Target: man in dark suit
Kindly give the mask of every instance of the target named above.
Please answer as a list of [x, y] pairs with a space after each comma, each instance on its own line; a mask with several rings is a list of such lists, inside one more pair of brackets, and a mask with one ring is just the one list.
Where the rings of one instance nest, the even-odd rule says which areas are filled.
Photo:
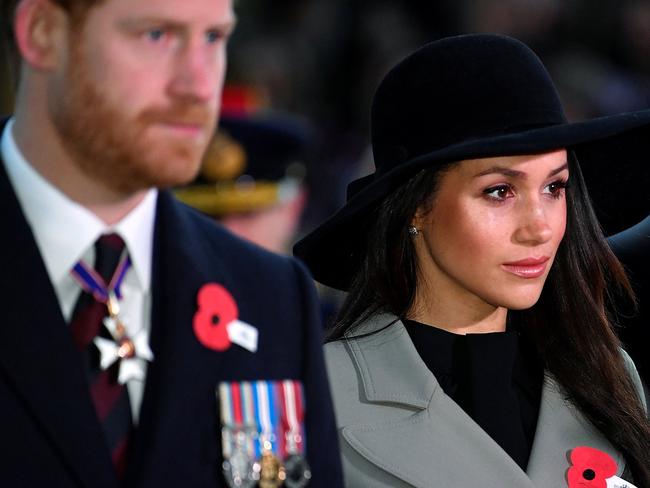
[[627, 351], [633, 359], [644, 383], [646, 396], [650, 405], [650, 393], [647, 388], [650, 383], [650, 358], [648, 351], [650, 340], [650, 217], [648, 217], [632, 227], [609, 238], [609, 243], [613, 250], [628, 272], [629, 277], [637, 299], [637, 310], [633, 310], [627, 303], [620, 303], [617, 320], [621, 327], [618, 331], [620, 337]]
[[254, 485], [259, 477], [261, 486], [303, 486], [311, 478], [310, 487], [341, 486], [337, 440], [323, 360], [315, 294], [305, 270], [293, 259], [273, 255], [240, 240], [176, 200], [163, 188], [192, 180], [214, 129], [225, 68], [225, 44], [235, 22], [230, 0], [4, 0], [2, 18], [11, 20], [20, 69], [15, 114], [0, 127], [0, 205], [5, 236], [0, 243], [0, 303], [3, 313], [0, 346], [0, 487], [193, 487]]

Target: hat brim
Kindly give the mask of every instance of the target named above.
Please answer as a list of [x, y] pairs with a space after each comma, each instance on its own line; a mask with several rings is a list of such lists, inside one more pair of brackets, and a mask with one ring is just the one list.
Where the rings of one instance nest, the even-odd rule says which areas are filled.
[[449, 162], [478, 158], [542, 153], [561, 148], [571, 149], [576, 153], [597, 215], [606, 235], [612, 235], [640, 221], [650, 213], [650, 193], [647, 187], [650, 177], [650, 165], [645, 162], [650, 144], [650, 110], [598, 118], [587, 121], [550, 126], [466, 141], [412, 159], [381, 175], [373, 174], [351, 183], [348, 201], [339, 211], [294, 246], [294, 254], [307, 264], [316, 280], [331, 287], [346, 291], [356, 270], [368, 220], [372, 212], [383, 199], [421, 169]]

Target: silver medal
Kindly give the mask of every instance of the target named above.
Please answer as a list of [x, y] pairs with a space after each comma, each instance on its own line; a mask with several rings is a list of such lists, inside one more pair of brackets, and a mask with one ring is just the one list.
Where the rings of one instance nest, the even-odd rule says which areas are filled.
[[296, 454], [291, 454], [284, 460], [285, 476], [284, 487], [289, 488], [303, 488], [307, 486], [311, 478], [311, 472], [308, 464], [306, 460], [303, 456]]
[[228, 449], [229, 455], [223, 462], [222, 466], [225, 480], [230, 488], [253, 488], [259, 479], [259, 472], [255, 461], [248, 453], [246, 447], [251, 434], [245, 429], [231, 429], [223, 427], [229, 431], [224, 433], [224, 437], [230, 440], [231, 449]]

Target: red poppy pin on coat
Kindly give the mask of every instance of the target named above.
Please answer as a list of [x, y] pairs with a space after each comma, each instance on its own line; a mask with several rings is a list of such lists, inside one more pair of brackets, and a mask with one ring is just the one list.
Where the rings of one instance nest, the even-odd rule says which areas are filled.
[[636, 488], [635, 486], [616, 476], [618, 469], [616, 462], [609, 454], [600, 450], [590, 447], [583, 446], [574, 448], [571, 452], [570, 457], [571, 466], [567, 472], [568, 488]]
[[210, 349], [217, 351], [224, 351], [230, 348], [232, 342], [252, 352], [256, 352], [258, 341], [258, 328], [237, 319], [239, 312], [235, 299], [226, 288], [216, 283], [209, 283], [202, 286], [197, 295], [197, 310], [194, 316], [193, 323], [194, 333], [201, 344]]

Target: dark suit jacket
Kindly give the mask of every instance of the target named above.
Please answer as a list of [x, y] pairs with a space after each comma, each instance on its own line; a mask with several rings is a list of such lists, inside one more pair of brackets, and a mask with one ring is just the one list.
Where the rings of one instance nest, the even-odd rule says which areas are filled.
[[[161, 192], [158, 198], [153, 259], [151, 345], [156, 358], [149, 368], [133, 453], [124, 485], [139, 488], [225, 486], [221, 473], [220, 423], [215, 388], [223, 380], [300, 379], [305, 384], [307, 453], [314, 477], [310, 487], [341, 487], [339, 452], [331, 401], [324, 366], [317, 304], [312, 283], [303, 268], [293, 259], [273, 255], [240, 240], [191, 209], [177, 202], [168, 192]], [[0, 487], [116, 488], [118, 484], [90, 398], [80, 355], [75, 349], [38, 249], [0, 160], [0, 205], [4, 234], [0, 242], [0, 464]], [[235, 345], [221, 354], [200, 345], [193, 332], [192, 323], [199, 288], [210, 281], [226, 286], [238, 304], [239, 318], [259, 329], [259, 349], [255, 354]]]
[[[650, 216], [638, 224], [618, 234], [609, 238], [610, 245], [627, 270], [638, 301], [638, 313], [634, 313], [625, 303], [621, 303], [617, 321], [622, 325], [619, 334], [627, 351], [635, 362], [641, 377], [646, 385], [650, 385], [650, 357], [648, 350], [650, 343]], [[647, 387], [646, 395], [650, 397]]]

